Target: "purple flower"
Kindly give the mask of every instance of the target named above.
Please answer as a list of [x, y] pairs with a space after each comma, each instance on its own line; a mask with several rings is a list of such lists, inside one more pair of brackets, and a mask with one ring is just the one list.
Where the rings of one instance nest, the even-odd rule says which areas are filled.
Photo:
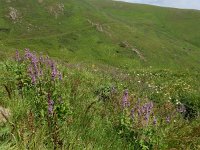
[[34, 74], [31, 75], [31, 80], [32, 84], [36, 84], [36, 78]]
[[33, 73], [33, 69], [31, 65], [28, 67], [28, 73], [31, 79], [32, 84], [36, 84], [36, 77], [34, 71]]
[[146, 112], [146, 106], [145, 105], [141, 107], [141, 112], [144, 113]]
[[53, 114], [53, 108], [54, 104], [53, 100], [50, 100], [49, 104], [48, 102], [48, 113], [51, 117]]
[[139, 107], [137, 110], [138, 113], [138, 117], [140, 117], [142, 113], [141, 114], [141, 109]]
[[124, 93], [122, 101], [122, 104], [123, 108], [129, 107], [130, 106], [130, 102], [128, 100], [128, 90], [125, 90]]
[[150, 114], [148, 113], [146, 113], [144, 118], [148, 123], [149, 119]]
[[28, 68], [28, 72], [30, 76], [33, 74], [32, 66], [29, 66]]
[[30, 59], [32, 56], [32, 54], [29, 49], [26, 48], [25, 51], [25, 57], [26, 59]]
[[55, 79], [56, 75], [56, 70], [52, 70], [52, 71], [51, 75], [53, 80]]
[[51, 116], [53, 115], [54, 103], [54, 101], [52, 99], [51, 101], [50, 94], [48, 94], [48, 115]]
[[57, 74], [57, 70], [55, 65], [54, 62], [51, 62], [51, 76], [53, 80], [54, 80]]

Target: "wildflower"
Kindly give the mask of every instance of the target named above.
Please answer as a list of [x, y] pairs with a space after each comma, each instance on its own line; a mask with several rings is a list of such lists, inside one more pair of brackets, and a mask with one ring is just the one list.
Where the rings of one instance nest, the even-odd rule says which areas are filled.
[[144, 118], [147, 122], [149, 119], [149, 113], [147, 113]]
[[142, 105], [141, 112], [144, 113], [145, 113], [146, 109], [146, 105], [144, 105], [143, 107]]
[[49, 100], [48, 103], [48, 113], [50, 116], [53, 115], [53, 111], [54, 101], [53, 100]]
[[55, 69], [51, 71], [53, 72], [51, 74], [53, 81], [55, 79], [56, 75], [56, 70]]
[[36, 78], [34, 74], [31, 75], [31, 80], [32, 84], [36, 84]]
[[25, 58], [28, 59], [32, 57], [32, 54], [31, 54], [29, 49], [26, 48], [25, 51]]
[[51, 99], [50, 93], [48, 93], [48, 115], [51, 116], [53, 115], [53, 113], [54, 101], [52, 100]]
[[128, 90], [126, 90], [125, 89], [124, 94], [122, 101], [122, 104], [123, 108], [129, 107], [130, 106], [130, 102], [128, 100]]
[[31, 53], [30, 53], [28, 49], [26, 49], [25, 52], [25, 58], [30, 60], [31, 62], [32, 68], [33, 66], [32, 73], [33, 74], [35, 75], [35, 78], [38, 77], [39, 73], [38, 75], [38, 64], [37, 66], [38, 61], [36, 56]]
[[137, 109], [138, 117], [140, 117], [142, 113], [141, 114], [141, 109], [139, 108]]
[[28, 68], [28, 72], [30, 76], [33, 74], [32, 66], [29, 66]]
[[148, 113], [147, 112], [144, 118], [147, 123], [148, 123], [150, 114]]
[[52, 70], [51, 75], [53, 80], [54, 80], [57, 74], [57, 72], [54, 62], [51, 62], [51, 72]]

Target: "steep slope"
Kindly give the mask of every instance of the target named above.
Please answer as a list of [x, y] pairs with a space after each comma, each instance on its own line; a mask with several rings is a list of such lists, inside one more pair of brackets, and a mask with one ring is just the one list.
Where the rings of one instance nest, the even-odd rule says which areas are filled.
[[66, 1], [62, 0], [56, 1], [39, 0], [37, 1], [33, 0], [27, 1], [21, 0], [17, 1], [13, 0], [2, 0], [0, 7], [0, 42], [1, 56], [5, 55], [5, 50], [12, 49], [18, 49], [28, 47], [68, 61], [85, 63], [104, 64], [131, 69], [145, 67], [179, 69], [199, 69], [200, 43], [200, 27], [197, 25], [200, 24], [200, 12], [191, 10], [182, 10], [142, 5], [131, 4], [118, 2], [114, 2], [109, 0], [75, 0], [77, 1], [70, 0]]

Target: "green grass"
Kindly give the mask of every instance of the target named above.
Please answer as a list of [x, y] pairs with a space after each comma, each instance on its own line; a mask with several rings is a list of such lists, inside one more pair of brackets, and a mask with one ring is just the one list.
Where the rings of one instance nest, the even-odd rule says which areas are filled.
[[[0, 28], [9, 30], [1, 30], [0, 39], [0, 47], [3, 51], [13, 49], [18, 49], [28, 47], [35, 50], [47, 53], [52, 56], [74, 62], [82, 61], [87, 63], [106, 64], [117, 67], [140, 68], [151, 66], [155, 68], [182, 69], [195, 70], [199, 70], [199, 57], [200, 53], [199, 34], [199, 20], [200, 12], [192, 10], [182, 10], [142, 5], [130, 4], [105, 0], [101, 1], [79, 0], [74, 1], [70, 0], [66, 2], [61, 0], [57, 2], [53, 1], [40, 3], [33, 1], [26, 2], [22, 1], [14, 1], [11, 3], [1, 2], [0, 10], [1, 12]], [[56, 19], [52, 14], [48, 12], [48, 8], [58, 3], [63, 3], [65, 7], [63, 13]], [[19, 10], [21, 17], [20, 22], [14, 23], [7, 18], [8, 11], [11, 6]], [[119, 46], [122, 41], [127, 41], [131, 46], [136, 48], [145, 57], [146, 62], [142, 61], [130, 48], [123, 48]], [[100, 24], [105, 32], [100, 32], [86, 20], [88, 19], [95, 23]]]
[[[40, 78], [40, 82], [36, 84], [31, 84], [31, 79], [26, 71], [26, 67], [31, 66], [26, 62], [17, 62], [10, 59], [0, 64], [1, 74], [1, 84], [0, 97], [1, 101], [0, 105], [10, 109], [12, 114], [7, 123], [1, 124], [1, 132], [0, 136], [1, 140], [1, 149], [25, 149], [29, 146], [29, 149], [53, 149], [57, 145], [57, 149], [138, 149], [138, 143], [133, 139], [142, 140], [144, 136], [153, 140], [148, 147], [151, 149], [157, 147], [163, 149], [180, 148], [199, 149], [199, 117], [197, 117], [200, 107], [199, 85], [193, 80], [199, 80], [198, 73], [188, 74], [184, 72], [172, 72], [168, 70], [136, 70], [130, 73], [114, 68], [105, 68], [94, 66], [89, 68], [82, 64], [74, 66], [63, 62], [57, 62], [59, 70], [61, 70], [63, 75], [63, 79], [60, 84], [58, 81], [52, 82], [48, 71], [43, 71], [45, 79]], [[159, 122], [155, 131], [151, 126], [142, 130], [142, 134], [136, 127], [133, 131], [138, 132], [143, 136], [134, 138], [130, 129], [133, 125], [126, 122], [122, 124], [122, 119], [128, 119], [122, 110], [121, 103], [124, 89], [129, 89], [129, 100], [134, 106], [139, 97], [142, 103], [149, 100], [154, 102], [154, 110]], [[61, 93], [64, 104], [59, 107], [64, 107], [67, 112], [54, 110], [57, 115], [65, 115], [56, 121], [55, 129], [57, 133], [57, 137], [61, 143], [57, 144], [53, 143], [54, 128], [49, 127], [49, 121], [53, 121], [47, 116], [47, 92], [52, 91], [52, 96], [55, 102], [55, 106], [59, 105], [59, 99], [55, 99]], [[174, 111], [177, 102], [184, 104], [187, 108], [187, 114], [184, 120], [184, 115], [178, 114]], [[165, 116], [171, 114], [172, 116], [170, 124], [163, 123], [162, 118], [165, 120]], [[153, 133], [153, 136], [149, 135], [146, 129]], [[111, 93], [114, 86], [115, 92]], [[155, 140], [160, 142], [155, 144]]]
[[[5, 0], [1, 0], [0, 5], [0, 105], [10, 109], [12, 114], [7, 123], [0, 123], [0, 149], [110, 149], [145, 149], [147, 145], [149, 149], [200, 149], [199, 119], [200, 105], [200, 58], [200, 19], [200, 11], [190, 10], [183, 10], [136, 4], [132, 4], [107, 0], [45, 0], [41, 3], [34, 0], [19, 0], [9, 3]], [[31, 84], [31, 79], [27, 72], [28, 62], [17, 62], [13, 60], [17, 48], [22, 56], [24, 48], [29, 48], [37, 54], [48, 55], [55, 60], [64, 77], [61, 83], [56, 81], [55, 86], [50, 79], [48, 68], [44, 78], [36, 85]], [[130, 109], [136, 105], [139, 97], [143, 104], [150, 101], [154, 102], [154, 112], [158, 120], [157, 126], [141, 127], [141, 123], [130, 121]], [[49, 92], [53, 92], [51, 96], [57, 100], [60, 94], [63, 98], [64, 106], [56, 103], [57, 108], [55, 118], [49, 119], [47, 113], [47, 97]], [[122, 110], [121, 106], [124, 89], [129, 89], [129, 100], [132, 107]], [[8, 18], [9, 6], [19, 10], [20, 19], [15, 23]], [[60, 3], [64, 4], [64, 10], [57, 18], [48, 10], [55, 7]], [[185, 114], [177, 113], [178, 102], [183, 104], [187, 110]], [[165, 124], [165, 117], [170, 114], [173, 116], [169, 125]], [[58, 143], [54, 141], [55, 136], [59, 138]], [[56, 114], [64, 117], [56, 118]], [[138, 52], [131, 50], [135, 48]], [[153, 116], [149, 118], [152, 122]]]

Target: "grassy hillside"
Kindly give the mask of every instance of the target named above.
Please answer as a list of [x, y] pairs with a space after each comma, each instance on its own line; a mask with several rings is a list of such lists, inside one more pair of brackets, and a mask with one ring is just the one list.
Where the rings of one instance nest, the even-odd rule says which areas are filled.
[[[46, 53], [52, 56], [74, 62], [95, 63], [101, 63], [119, 67], [134, 68], [148, 67], [151, 66], [155, 68], [187, 69], [199, 69], [199, 58], [200, 52], [199, 43], [200, 37], [199, 22], [200, 12], [192, 10], [182, 10], [166, 8], [161, 8], [152, 6], [131, 4], [104, 0], [99, 1], [81, 0], [71, 1], [73, 0], [63, 1], [38, 1], [33, 0], [27, 1], [22, 0], [7, 2], [3, 0], [0, 7], [1, 13], [0, 28], [1, 56], [6, 51], [12, 49], [29, 48]], [[11, 6], [18, 11], [18, 19], [14, 21], [8, 17]], [[60, 5], [65, 7], [60, 9]]]
[[0, 149], [17, 150], [29, 149], [33, 150], [58, 149], [77, 149], [120, 150], [125, 149], [142, 150], [189, 149], [196, 150], [200, 149], [200, 60], [200, 11], [163, 8], [153, 6], [116, 2], [109, 0], [0, 0]]

